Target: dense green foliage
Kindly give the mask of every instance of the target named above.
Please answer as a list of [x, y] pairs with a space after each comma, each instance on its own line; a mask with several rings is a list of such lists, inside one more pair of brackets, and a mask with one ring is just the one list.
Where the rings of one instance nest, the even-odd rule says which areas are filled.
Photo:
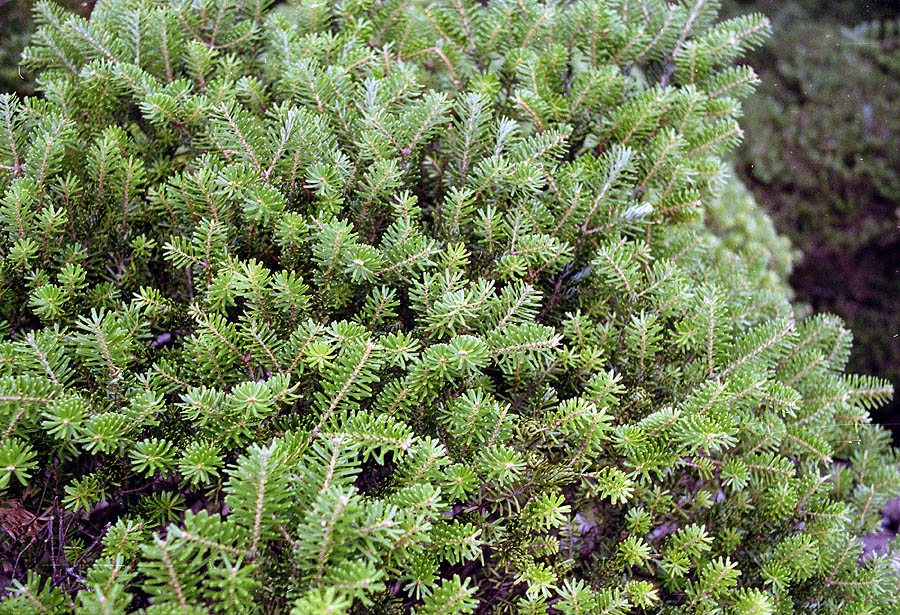
[[[850, 368], [886, 377], [896, 384], [900, 379], [900, 313], [896, 309], [896, 299], [900, 294], [900, 239], [897, 232], [900, 216], [900, 70], [900, 21], [867, 22], [845, 28], [823, 21], [840, 14], [826, 10], [813, 12], [801, 4], [786, 2], [772, 9], [776, 33], [753, 58], [753, 64], [762, 68], [762, 86], [748, 105], [744, 123], [748, 138], [738, 150], [738, 170], [760, 200], [772, 212], [778, 226], [805, 255], [792, 281], [803, 299], [818, 308], [842, 315], [858, 340], [850, 361]], [[889, 419], [897, 423], [897, 403]], [[857, 12], [856, 19], [869, 17], [864, 11]]]
[[0, 347], [0, 484], [13, 588], [0, 610], [13, 613], [489, 613], [897, 613], [897, 579], [884, 556], [861, 562], [859, 536], [879, 524], [878, 508], [900, 486], [896, 453], [867, 413], [893, 393], [887, 382], [843, 373], [852, 337], [836, 317], [795, 315], [784, 280], [791, 255], [744, 190], [730, 182], [722, 157], [740, 138], [741, 99], [758, 81], [752, 69], [731, 64], [766, 35], [769, 22], [756, 14], [716, 24], [716, 2], [585, 0], [577, 3], [356, 0], [328, 4], [305, 0], [268, 12], [264, 3], [103, 0], [87, 22], [45, 2], [36, 6], [39, 28], [22, 57], [39, 74], [40, 98], [0, 97], [0, 303], [6, 336]]

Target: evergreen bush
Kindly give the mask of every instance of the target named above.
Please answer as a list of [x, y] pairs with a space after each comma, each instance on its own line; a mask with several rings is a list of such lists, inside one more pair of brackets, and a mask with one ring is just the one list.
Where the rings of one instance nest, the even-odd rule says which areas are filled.
[[265, 0], [101, 0], [87, 21], [41, 1], [24, 66], [39, 73], [37, 98], [0, 97], [0, 294], [4, 339], [0, 347], [0, 480], [6, 571], [13, 583], [0, 611], [14, 613], [411, 613], [607, 613], [896, 613], [897, 579], [885, 554], [861, 561], [860, 535], [878, 526], [880, 505], [899, 490], [897, 455], [867, 412], [893, 393], [885, 381], [844, 373], [852, 336], [836, 317], [795, 314], [784, 279], [791, 253], [744, 191], [732, 184], [722, 156], [740, 139], [740, 100], [757, 82], [753, 69], [732, 63], [765, 36], [769, 22], [757, 14], [716, 23], [717, 2], [491, 0], [299, 1], [270, 10]]

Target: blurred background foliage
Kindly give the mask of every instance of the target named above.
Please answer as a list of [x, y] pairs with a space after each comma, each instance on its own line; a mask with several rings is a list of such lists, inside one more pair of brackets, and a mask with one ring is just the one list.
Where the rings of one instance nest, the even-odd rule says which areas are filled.
[[[771, 214], [778, 230], [787, 235], [802, 253], [790, 279], [799, 299], [817, 311], [834, 312], [845, 319], [857, 338], [849, 370], [887, 377], [900, 390], [900, 151], [900, 2], [838, 0], [730, 1], [725, 8], [728, 15], [760, 10], [772, 19], [774, 32], [767, 45], [748, 58], [763, 80], [755, 95], [745, 103], [744, 142], [737, 152], [734, 166], [755, 197]], [[900, 399], [872, 415], [893, 430], [895, 441], [900, 442]]]
[[[16, 92], [23, 96], [33, 93], [35, 78], [18, 68], [19, 58], [34, 28], [31, 18], [32, 10], [35, 0], [0, 0], [0, 92]], [[95, 0], [55, 0], [57, 4], [84, 15], [89, 15]]]
[[[788, 236], [802, 253], [790, 278], [799, 299], [818, 311], [829, 311], [844, 317], [857, 338], [849, 370], [888, 377], [900, 391], [900, 116], [900, 1], [830, 0], [726, 0], [722, 17], [759, 10], [771, 17], [775, 31], [768, 44], [748, 59], [763, 79], [757, 94], [745, 104], [745, 140], [734, 161], [739, 175], [757, 199], [771, 213], [778, 231]], [[35, 86], [32, 77], [17, 68], [18, 57], [32, 29], [30, 18], [32, 0], [0, 0], [0, 90], [30, 94]], [[900, 442], [900, 401], [896, 400], [874, 417], [894, 430], [895, 440]], [[81, 0], [56, 0], [66, 7], [88, 15], [94, 2]]]
[[17, 64], [20, 54], [32, 29], [29, 17], [30, 3], [11, 0], [0, 0], [0, 92], [18, 92], [22, 94], [30, 93], [34, 83], [20, 74]]

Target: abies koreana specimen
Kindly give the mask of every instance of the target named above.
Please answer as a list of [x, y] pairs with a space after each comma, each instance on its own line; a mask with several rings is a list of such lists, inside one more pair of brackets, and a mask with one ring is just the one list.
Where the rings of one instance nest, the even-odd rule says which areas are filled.
[[897, 582], [884, 556], [861, 561], [858, 536], [878, 526], [880, 505], [898, 489], [897, 456], [867, 413], [893, 393], [885, 382], [843, 373], [852, 336], [837, 318], [794, 310], [784, 279], [791, 253], [741, 187], [732, 183], [723, 157], [740, 138], [741, 100], [757, 83], [754, 71], [734, 62], [767, 34], [769, 22], [758, 14], [717, 23], [717, 2], [611, 1], [298, 1], [271, 8], [267, 2], [103, 0], [86, 21], [44, 1], [34, 7], [39, 27], [23, 55], [23, 68], [39, 73], [37, 98], [0, 97], [0, 307], [4, 337], [0, 347], [0, 481], [5, 505], [3, 555], [12, 584], [0, 608], [15, 613], [609, 613], [895, 613]]

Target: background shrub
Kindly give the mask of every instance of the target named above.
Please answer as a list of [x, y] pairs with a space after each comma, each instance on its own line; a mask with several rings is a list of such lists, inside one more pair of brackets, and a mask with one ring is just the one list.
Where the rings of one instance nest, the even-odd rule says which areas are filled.
[[[0, 74], [0, 92], [16, 92], [22, 95], [33, 95], [34, 76], [26, 70], [22, 70], [19, 65], [20, 56], [34, 28], [31, 12], [35, 3], [31, 0], [1, 0], [0, 5]], [[88, 16], [94, 4], [93, 0], [78, 1], [74, 0], [54, 0], [59, 5], [84, 16]]]
[[[900, 244], [897, 227], [900, 208], [900, 152], [896, 145], [900, 137], [900, 39], [898, 35], [899, 8], [891, 3], [754, 3], [773, 17], [776, 33], [750, 60], [761, 69], [762, 86], [746, 107], [746, 139], [738, 151], [737, 170], [764, 207], [771, 212], [780, 231], [788, 235], [805, 256], [798, 262], [791, 284], [815, 310], [835, 312], [845, 319], [858, 340], [850, 359], [851, 368], [900, 382], [900, 312], [897, 299], [900, 294]], [[874, 415], [896, 431], [900, 426], [897, 404], [892, 404]], [[748, 10], [747, 2], [730, 10]]]

